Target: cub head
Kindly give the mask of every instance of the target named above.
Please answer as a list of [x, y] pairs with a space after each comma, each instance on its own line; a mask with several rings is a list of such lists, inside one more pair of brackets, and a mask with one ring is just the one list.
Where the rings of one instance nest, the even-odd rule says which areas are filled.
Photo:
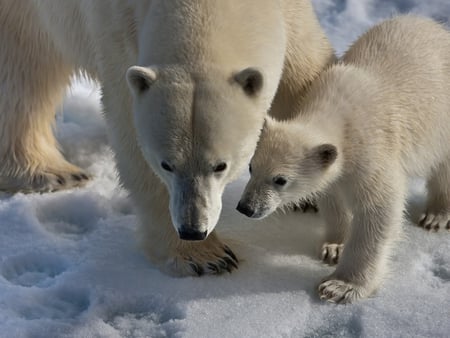
[[340, 156], [337, 146], [323, 141], [317, 130], [311, 130], [306, 126], [300, 126], [293, 122], [278, 122], [267, 118], [254, 155], [249, 166], [251, 177], [247, 184], [237, 207], [238, 211], [249, 217], [257, 219], [266, 217], [278, 208], [288, 204], [297, 202], [301, 199], [306, 199], [322, 191], [339, 176], [340, 168]]
[[133, 106], [134, 124], [138, 144], [147, 163], [166, 185], [170, 196], [170, 210], [172, 221], [182, 240], [202, 240], [212, 231], [218, 220], [222, 205], [222, 194], [227, 183], [236, 178], [247, 165], [254, 151], [270, 101], [264, 91], [264, 81], [262, 71], [252, 68], [248, 68], [226, 74], [219, 70], [210, 69], [206, 72], [190, 71], [178, 66], [156, 67], [143, 67], [133, 66], [127, 72], [127, 81], [133, 95]]

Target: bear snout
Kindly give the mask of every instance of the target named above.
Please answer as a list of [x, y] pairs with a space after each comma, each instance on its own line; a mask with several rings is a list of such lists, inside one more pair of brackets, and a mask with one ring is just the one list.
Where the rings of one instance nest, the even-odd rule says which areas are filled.
[[203, 240], [207, 237], [208, 231], [200, 231], [188, 226], [183, 226], [179, 229], [178, 230], [179, 238], [183, 240], [192, 241], [199, 241]]
[[248, 217], [253, 217], [255, 213], [255, 210], [249, 206], [250, 205], [244, 203], [241, 201], [237, 204], [236, 210], [245, 215]]

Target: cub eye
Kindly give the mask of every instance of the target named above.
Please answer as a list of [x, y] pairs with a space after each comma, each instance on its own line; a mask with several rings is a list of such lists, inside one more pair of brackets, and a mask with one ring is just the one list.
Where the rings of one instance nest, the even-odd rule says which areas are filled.
[[250, 163], [249, 166], [249, 173], [252, 174], [252, 167]]
[[274, 184], [281, 186], [284, 186], [287, 182], [287, 181], [284, 177], [278, 176], [273, 179]]
[[219, 173], [217, 172], [222, 172], [227, 168], [227, 164], [223, 162], [215, 166], [213, 170], [215, 171], [213, 172]]
[[166, 162], [164, 161], [161, 162], [161, 167], [165, 170], [169, 172], [173, 172], [173, 170], [171, 166]]

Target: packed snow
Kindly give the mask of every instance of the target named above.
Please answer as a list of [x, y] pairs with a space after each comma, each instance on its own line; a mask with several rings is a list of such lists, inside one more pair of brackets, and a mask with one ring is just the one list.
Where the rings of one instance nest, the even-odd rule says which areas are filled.
[[[224, 210], [217, 229], [242, 260], [239, 269], [231, 274], [198, 278], [174, 278], [166, 276], [150, 265], [138, 247], [136, 235], [136, 217], [126, 193], [118, 185], [112, 154], [108, 146], [99, 100], [98, 87], [86, 80], [76, 80], [57, 115], [57, 136], [68, 159], [86, 169], [96, 178], [85, 188], [48, 194], [0, 195], [0, 337], [287, 337], [450, 337], [450, 232], [429, 233], [413, 225], [424, 206], [424, 186], [421, 180], [413, 180], [403, 238], [395, 249], [390, 273], [377, 295], [350, 305], [335, 305], [319, 301], [316, 289], [317, 283], [334, 269], [321, 263], [317, 257], [323, 231], [320, 216], [316, 214], [292, 212], [260, 221], [250, 221], [234, 210], [247, 176], [229, 186], [224, 197]], [[400, 12], [412, 12], [427, 15], [447, 23], [450, 16], [450, 2], [446, 0], [398, 0], [394, 1], [356, 0], [341, 1], [315, 0], [314, 4], [320, 20], [340, 55], [361, 32], [380, 20]]]

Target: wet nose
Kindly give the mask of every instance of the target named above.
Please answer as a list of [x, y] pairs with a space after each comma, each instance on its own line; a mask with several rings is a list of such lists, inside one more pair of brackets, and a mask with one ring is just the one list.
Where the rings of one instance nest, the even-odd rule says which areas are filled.
[[239, 212], [247, 216], [247, 217], [251, 217], [253, 216], [255, 212], [252, 208], [245, 204], [241, 202], [239, 202], [236, 208]]
[[207, 236], [207, 231], [199, 231], [191, 227], [187, 226], [182, 226], [178, 231], [180, 239], [190, 241], [197, 241], [204, 240]]

